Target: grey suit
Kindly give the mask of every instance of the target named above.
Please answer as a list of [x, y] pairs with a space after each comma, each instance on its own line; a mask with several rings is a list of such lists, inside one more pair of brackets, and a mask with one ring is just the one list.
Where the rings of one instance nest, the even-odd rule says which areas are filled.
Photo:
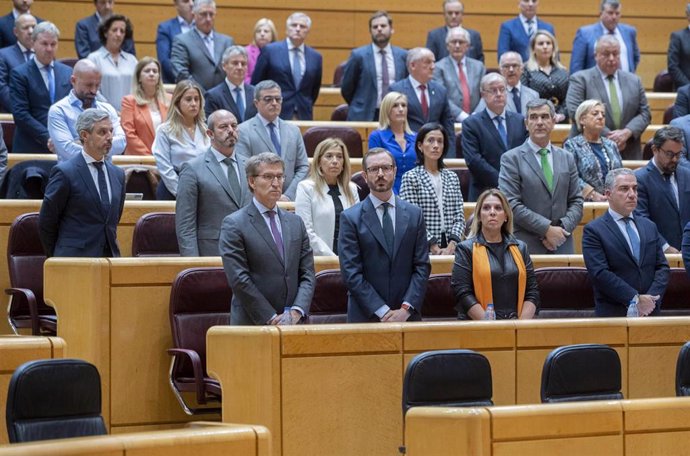
[[[460, 85], [458, 69], [458, 63], [450, 55], [440, 60], [435, 66], [433, 79], [444, 86], [447, 92], [449, 104], [453, 118], [457, 120], [462, 111], [463, 101], [463, 94]], [[466, 76], [470, 92], [470, 110], [466, 114], [471, 114], [480, 100], [480, 82], [486, 71], [483, 63], [477, 60], [467, 57], [465, 58]]]
[[186, 79], [193, 79], [206, 91], [221, 83], [226, 76], [221, 64], [223, 52], [235, 43], [232, 37], [214, 31], [214, 56], [210, 55], [206, 46], [198, 31], [194, 28], [185, 33], [177, 35], [174, 39], [171, 54], [171, 62], [176, 82]]
[[[524, 116], [527, 110], [526, 106], [529, 101], [535, 100], [540, 98], [539, 93], [523, 84], [520, 84], [520, 101], [521, 109], [520, 113]], [[512, 112], [517, 112], [515, 104], [509, 88], [507, 88], [508, 91], [506, 95], [507, 100], [506, 103], [506, 110]], [[485, 101], [482, 98], [474, 111], [475, 113], [480, 112], [486, 109]]]
[[[647, 101], [644, 88], [639, 77], [631, 72], [616, 71], [621, 91], [622, 102], [621, 111], [621, 121], [619, 126], [615, 126], [610, 106], [610, 101], [599, 68], [596, 66], [589, 69], [580, 71], [571, 75], [566, 100], [567, 107], [570, 118], [573, 119], [578, 106], [584, 101], [590, 99], [598, 99], [603, 101], [606, 106], [606, 125], [601, 134], [607, 135], [611, 130], [627, 128], [633, 133], [621, 153], [623, 159], [633, 160], [642, 159], [640, 136], [649, 124], [651, 119], [651, 114]], [[578, 133], [573, 130], [570, 135], [575, 137]]]
[[530, 254], [544, 254], [548, 253], [565, 254], [574, 254], [574, 246], [572, 237], [568, 237], [566, 242], [554, 252], [548, 251], [541, 241], [550, 225], [557, 225], [572, 233], [582, 218], [583, 210], [583, 200], [580, 189], [577, 169], [573, 155], [559, 147], [551, 146], [553, 157], [553, 191], [549, 191], [540, 165], [528, 139], [523, 145], [508, 151], [502, 156], [499, 174], [499, 189], [505, 193], [513, 212], [515, 236], [527, 244]]
[[281, 314], [285, 307], [297, 306], [308, 316], [314, 289], [315, 279], [313, 256], [305, 226], [300, 217], [292, 213], [278, 209], [284, 247], [284, 260], [280, 255], [268, 226], [254, 203], [250, 202], [247, 206], [225, 217], [222, 225], [219, 245], [225, 271], [228, 281], [233, 293], [231, 304], [231, 325], [265, 325], [276, 314]]
[[218, 241], [222, 222], [224, 217], [246, 205], [252, 200], [246, 179], [244, 158], [235, 154], [239, 175], [241, 193], [237, 195], [231, 190], [226, 172], [222, 168], [211, 149], [183, 165], [179, 178], [176, 205], [176, 230], [181, 256], [219, 256]]
[[[299, 128], [277, 117], [274, 122], [278, 123], [281, 151], [280, 155], [285, 165], [285, 180], [283, 186], [283, 194], [294, 201], [298, 184], [307, 176], [309, 165], [305, 146]], [[247, 158], [263, 152], [277, 152], [259, 115], [257, 115], [239, 125], [238, 130], [239, 139], [234, 152]]]

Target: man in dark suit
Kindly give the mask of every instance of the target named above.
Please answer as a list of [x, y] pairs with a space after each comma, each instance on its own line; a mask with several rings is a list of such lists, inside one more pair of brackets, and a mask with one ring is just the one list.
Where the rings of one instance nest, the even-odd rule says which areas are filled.
[[[5, 16], [0, 17], [0, 48], [2, 48], [13, 45], [17, 42], [17, 37], [14, 31], [15, 29], [15, 21], [23, 14], [31, 14], [30, 9], [33, 3], [33, 0], [12, 0], [13, 6], [13, 10]], [[42, 22], [42, 19], [35, 17], [36, 22]]]
[[497, 52], [498, 57], [509, 51], [513, 51], [519, 53], [524, 61], [528, 60], [529, 56], [529, 40], [533, 37], [537, 30], [546, 30], [555, 35], [554, 27], [549, 23], [543, 21], [537, 18], [537, 8], [540, 0], [519, 0], [518, 4], [520, 12], [517, 17], [502, 23], [500, 27], [498, 39]]
[[455, 138], [454, 121], [448, 101], [447, 92], [442, 85], [432, 80], [435, 65], [433, 53], [425, 48], [415, 48], [408, 51], [406, 65], [410, 76], [397, 82], [389, 87], [389, 92], [395, 91], [406, 95], [408, 104], [408, 112], [407, 117], [410, 128], [414, 131], [418, 131], [426, 122], [437, 122], [444, 126], [449, 139], [448, 158], [455, 158]]
[[684, 228], [683, 236], [682, 241], [682, 257], [685, 268], [688, 275], [690, 278], [690, 221]]
[[652, 144], [653, 157], [644, 168], [640, 168], [635, 171], [638, 185], [638, 203], [634, 215], [648, 218], [656, 224], [660, 235], [665, 239], [664, 248], [665, 253], [680, 253], [683, 226], [690, 222], [690, 168], [679, 165], [683, 151], [684, 136], [682, 131], [675, 127], [667, 126], [660, 129], [655, 133]]
[[[499, 69], [500, 73], [505, 79], [507, 84], [506, 88], [507, 92], [506, 110], [512, 112], [523, 114], [526, 112], [526, 107], [529, 102], [540, 98], [539, 93], [521, 83], [521, 76], [523, 72], [523, 62], [521, 56], [517, 52], [509, 51], [500, 56], [499, 63]], [[475, 108], [475, 112], [483, 111], [486, 107], [483, 98]]]
[[10, 73], [12, 69], [20, 65], [29, 61], [33, 56], [33, 45], [32, 36], [33, 30], [37, 23], [35, 18], [29, 14], [21, 14], [15, 22], [14, 32], [18, 42], [14, 44], [0, 49], [0, 108], [1, 112], [10, 112], [11, 105], [10, 101], [9, 88]]
[[[687, 26], [682, 29], [671, 33], [669, 43], [667, 55], [667, 66], [668, 72], [673, 78], [676, 88], [683, 86], [690, 83], [690, 28]], [[690, 23], [690, 2], [686, 5], [685, 14]]]
[[72, 72], [71, 68], [55, 60], [58, 43], [59, 31], [55, 25], [49, 22], [42, 22], [35, 27], [32, 35], [34, 46], [35, 58], [13, 69], [10, 74], [10, 102], [15, 123], [15, 131], [13, 141], [13, 153], [52, 153], [54, 149], [49, 137], [47, 126], [48, 111], [52, 103], [57, 101], [68, 95], [71, 89], [70, 77]]
[[505, 79], [498, 73], [489, 73], [483, 77], [481, 82], [482, 92], [482, 97], [486, 105], [485, 109], [472, 115], [463, 122], [461, 139], [463, 153], [470, 175], [469, 201], [475, 201], [484, 190], [498, 187], [498, 181], [501, 156], [508, 150], [518, 147], [524, 143], [528, 136], [523, 115], [506, 110], [507, 96], [507, 85]]
[[390, 44], [391, 37], [394, 32], [392, 18], [384, 11], [378, 11], [372, 15], [369, 21], [369, 27], [372, 39], [372, 43], [353, 50], [344, 70], [341, 86], [341, 94], [349, 106], [347, 121], [378, 121], [378, 113], [381, 100], [386, 94], [391, 84], [407, 76], [406, 59], [406, 51]]
[[225, 110], [217, 110], [209, 116], [207, 134], [211, 140], [211, 145], [208, 151], [196, 158], [184, 164], [180, 173], [175, 211], [176, 231], [181, 256], [218, 256], [220, 231], [223, 218], [250, 203], [251, 197], [244, 170], [246, 159], [234, 153], [234, 147], [237, 141], [237, 120], [233, 114]]
[[83, 151], [66, 161], [58, 163], [52, 170], [39, 216], [39, 230], [41, 241], [47, 256], [70, 257], [119, 257], [120, 252], [116, 237], [116, 231], [123, 210], [125, 197], [124, 172], [106, 159], [112, 144], [113, 128], [109, 112], [92, 108], [84, 111], [79, 117], [76, 127], [83, 145]]
[[[426, 47], [434, 53], [437, 62], [448, 55], [448, 51], [446, 45], [446, 35], [451, 28], [459, 27], [463, 25], [464, 6], [462, 2], [458, 0], [443, 0], [443, 9], [445, 25], [430, 31], [427, 36]], [[478, 31], [465, 28], [469, 34], [471, 45], [466, 54], [471, 58], [484, 62], [484, 56], [481, 36]]]
[[[645, 90], [639, 77], [632, 73], [619, 70], [620, 60], [620, 44], [614, 35], [602, 35], [597, 42], [595, 52], [597, 66], [571, 74], [566, 100], [569, 116], [573, 119], [579, 104], [588, 99], [598, 99], [603, 101], [606, 106], [606, 126], [602, 133], [616, 143], [623, 159], [638, 160], [642, 158], [640, 136], [649, 124], [651, 119], [651, 114], [646, 97]], [[576, 130], [573, 126], [572, 136], [577, 135]]]
[[620, 46], [620, 70], [628, 72], [635, 72], [640, 60], [640, 53], [636, 37], [636, 29], [632, 26], [620, 23], [621, 11], [621, 2], [617, 0], [602, 0], [600, 10], [600, 22], [578, 28], [573, 43], [573, 50], [570, 62], [570, 74], [594, 67], [597, 63], [595, 56], [595, 44], [602, 35], [610, 35], [618, 41]]
[[420, 321], [427, 281], [431, 270], [424, 218], [420, 208], [401, 199], [392, 192], [396, 172], [395, 159], [387, 150], [380, 148], [371, 148], [363, 160], [363, 167], [370, 190], [369, 198], [341, 213], [338, 244], [341, 273], [348, 292], [348, 322], [387, 322]]
[[669, 267], [662, 248], [663, 241], [654, 223], [641, 216], [632, 216], [637, 203], [637, 182], [633, 172], [626, 168], [618, 168], [610, 171], [605, 178], [605, 194], [608, 198], [609, 208], [606, 213], [585, 226], [582, 240], [584, 261], [593, 285], [595, 301], [595, 315], [602, 317], [626, 316], [628, 305], [635, 301], [641, 316], [652, 315], [659, 315], [662, 298], [669, 280]]
[[681, 87], [677, 89], [676, 98], [673, 107], [673, 117], [676, 118], [684, 116], [690, 113], [690, 83]]
[[247, 70], [248, 54], [243, 46], [234, 45], [225, 50], [222, 59], [222, 67], [226, 75], [225, 80], [207, 92], [205, 96], [205, 111], [207, 118], [212, 113], [220, 109], [230, 111], [240, 123], [256, 115], [256, 108], [254, 104], [254, 87], [244, 82]]
[[187, 32], [193, 28], [193, 0], [174, 0], [177, 13], [176, 17], [160, 23], [157, 28], [156, 43], [157, 56], [162, 68], [162, 77], [164, 83], [171, 84], [175, 84], [175, 78], [171, 60], [171, 56], [173, 40], [177, 35]]
[[222, 57], [225, 50], [234, 44], [233, 38], [215, 31], [214, 26], [216, 14], [216, 6], [214, 0], [195, 0], [193, 11], [194, 15], [195, 25], [190, 31], [176, 36], [173, 41], [171, 61], [176, 82], [186, 79], [191, 79], [198, 83], [205, 91], [209, 90], [224, 81], [225, 74], [221, 66]]
[[[98, 49], [102, 46], [99, 36], [98, 29], [100, 22], [108, 18], [113, 14], [114, 0], [94, 0], [94, 4], [96, 11], [93, 15], [84, 18], [77, 22], [75, 29], [75, 35], [74, 39], [76, 52], [79, 59], [85, 58], [92, 52]], [[133, 36], [122, 43], [122, 50], [134, 55], [136, 54]]]
[[226, 275], [233, 294], [231, 305], [231, 325], [241, 325], [294, 324], [300, 322], [308, 315], [315, 285], [314, 261], [307, 231], [300, 217], [293, 213], [280, 209], [277, 204], [282, 192], [281, 188], [284, 172], [281, 158], [272, 153], [265, 152], [250, 158], [246, 164], [247, 181], [254, 197], [248, 205], [224, 218], [222, 225], [219, 246]]
[[281, 88], [283, 97], [283, 103], [280, 118], [288, 119], [313, 120], [313, 107], [319, 95], [321, 84], [323, 63], [321, 54], [304, 43], [311, 27], [311, 19], [306, 14], [298, 12], [292, 14], [287, 20], [287, 40], [268, 44], [262, 49], [252, 76], [252, 84], [256, 86], [262, 80], [272, 80], [278, 83]]

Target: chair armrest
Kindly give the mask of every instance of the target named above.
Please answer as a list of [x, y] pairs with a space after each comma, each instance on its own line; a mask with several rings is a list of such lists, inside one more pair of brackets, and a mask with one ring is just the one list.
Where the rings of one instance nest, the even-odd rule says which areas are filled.
[[197, 402], [200, 404], [206, 404], [206, 398], [203, 371], [200, 358], [197, 352], [193, 350], [177, 348], [167, 349], [168, 354], [174, 357], [181, 355], [186, 356], [192, 364], [195, 384], [196, 388]]
[[[33, 335], [40, 335], [40, 326], [39, 322], [36, 298], [32, 290], [24, 288], [9, 288], [4, 291], [13, 298], [18, 297], [25, 299], [28, 304], [31, 322], [32, 332]], [[10, 313], [8, 310], [8, 317]]]

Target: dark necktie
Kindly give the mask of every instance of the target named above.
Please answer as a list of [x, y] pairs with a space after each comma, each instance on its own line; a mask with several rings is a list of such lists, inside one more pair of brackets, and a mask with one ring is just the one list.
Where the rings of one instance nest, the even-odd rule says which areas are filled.
[[458, 65], [459, 70], [459, 74], [460, 86], [463, 97], [462, 108], [464, 112], [470, 114], [471, 112], [471, 98], [470, 91], [468, 83], [461, 61]]
[[273, 122], [269, 123], [268, 122], [268, 126], [270, 131], [270, 138], [276, 150], [276, 154], [280, 156], [281, 154], [281, 146], [277, 135], [275, 130], [276, 126]]
[[507, 132], [504, 125], [503, 124], [503, 120], [502, 116], [496, 116], [497, 128], [498, 131], [504, 145], [507, 151], [508, 145], [508, 143]]
[[421, 107], [423, 116], [425, 120], [425, 122], [428, 118], [429, 114], [429, 110], [428, 103], [426, 95], [426, 86], [423, 84], [419, 86], [419, 90], [421, 91]]
[[52, 105], [55, 101], [55, 84], [54, 77], [52, 69], [52, 65], [46, 65], [44, 68], [46, 72], [47, 76], [49, 96], [50, 96], [51, 103]]
[[527, 33], [529, 38], [531, 38], [533, 36], [534, 32], [534, 21], [533, 19], [529, 19], [526, 21], [527, 25]]
[[241, 193], [241, 189], [239, 181], [234, 165], [234, 158], [230, 157], [226, 157], [223, 161], [228, 167], [227, 172], [228, 180], [232, 191], [237, 200], [239, 201]]
[[276, 211], [270, 210], [266, 212], [269, 216], [270, 226], [273, 238], [281, 258], [284, 258], [284, 248], [282, 236], [277, 226], [275, 219]]
[[386, 57], [386, 51], [382, 49], [379, 51], [381, 55], [381, 76], [382, 80], [381, 99], [387, 94], [390, 83], [390, 79]]
[[331, 195], [333, 201], [335, 212], [335, 225], [333, 239], [333, 246], [332, 250], [337, 256], [338, 252], [337, 249], [337, 245], [339, 233], [339, 217], [343, 210], [343, 206], [340, 197], [340, 193], [339, 189], [337, 185], [329, 185], [329, 189], [328, 194]]
[[302, 77], [301, 73], [302, 71], [302, 67], [300, 57], [300, 52], [301, 52], [299, 48], [293, 48], [292, 50], [294, 54], [293, 61], [292, 71], [294, 84], [295, 84], [295, 90], [299, 90], [300, 85]]
[[30, 61], [32, 56], [32, 51], [30, 50], [28, 50], [24, 52], [25, 57], [25, 61], [28, 62]]
[[387, 247], [388, 252], [392, 255], [394, 246], [394, 230], [392, 220], [389, 211], [390, 204], [386, 202], [382, 204], [384, 212], [383, 211], [382, 224], [383, 232]]
[[638, 235], [635, 231], [631, 225], [633, 220], [629, 217], [624, 217], [623, 219], [625, 226], [626, 232], [629, 238], [632, 249], [633, 255], [639, 263], [640, 255], [640, 240]]
[[107, 213], [109, 209], [110, 203], [110, 199], [108, 193], [107, 185], [106, 180], [105, 173], [103, 169], [104, 162], [101, 161], [93, 162], [93, 164], [97, 170], [97, 175], [100, 197], [101, 203]]
[[244, 119], [245, 111], [245, 104], [243, 98], [241, 89], [237, 86], [234, 90], [235, 94], [235, 99], [236, 105], [238, 109], [239, 119], [237, 120], [241, 123]]
[[671, 198], [674, 202], [676, 206], [677, 209], [678, 206], [678, 199], [677, 199], [675, 190], [671, 181], [672, 174], [668, 173], [663, 173], [663, 178], [668, 188]]
[[519, 91], [517, 87], [513, 87], [511, 91], [512, 95], [512, 97], [515, 107], [517, 113], [521, 113], [521, 100]]

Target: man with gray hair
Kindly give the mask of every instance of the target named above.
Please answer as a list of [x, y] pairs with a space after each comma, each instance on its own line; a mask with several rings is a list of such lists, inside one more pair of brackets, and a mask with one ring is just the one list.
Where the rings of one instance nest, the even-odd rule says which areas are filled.
[[33, 42], [32, 38], [33, 30], [37, 23], [36, 18], [29, 14], [21, 14], [14, 22], [14, 33], [17, 39], [16, 43], [0, 49], [0, 112], [10, 112], [11, 106], [9, 92], [9, 82], [11, 69], [31, 60], [33, 57]]
[[226, 75], [225, 80], [210, 90], [205, 95], [205, 112], [207, 117], [217, 110], [222, 109], [229, 111], [234, 115], [239, 124], [256, 115], [256, 108], [253, 103], [254, 97], [254, 87], [244, 82], [247, 71], [248, 56], [244, 46], [233, 45], [225, 50], [222, 59], [222, 67]]
[[[464, 6], [462, 2], [458, 0], [443, 0], [442, 5], [445, 24], [441, 27], [429, 31], [427, 36], [426, 47], [434, 53], [436, 60], [439, 61], [448, 55], [446, 44], [446, 37], [448, 32], [451, 28], [463, 26]], [[470, 46], [467, 52], [468, 57], [478, 60], [484, 63], [484, 56], [481, 36], [478, 31], [466, 28], [470, 36]]]
[[663, 296], [669, 280], [669, 267], [662, 248], [663, 242], [655, 224], [646, 218], [633, 213], [638, 203], [638, 182], [632, 170], [625, 168], [610, 170], [605, 179], [605, 192], [609, 205], [607, 212], [585, 226], [582, 243], [584, 261], [594, 289], [595, 307], [595, 315], [601, 317], [621, 317], [629, 315], [628, 311], [632, 310], [633, 316], [659, 315]]
[[577, 31], [573, 43], [570, 65], [570, 74], [593, 67], [597, 64], [595, 44], [600, 37], [607, 35], [614, 37], [620, 48], [620, 70], [628, 72], [635, 72], [640, 60], [640, 52], [637, 42], [637, 32], [635, 28], [629, 25], [620, 23], [622, 4], [617, 0], [601, 0], [600, 9], [600, 22], [581, 27]]
[[[7, 15], [0, 17], [0, 48], [4, 48], [12, 45], [17, 42], [16, 29], [16, 20], [22, 15], [26, 14], [31, 15], [31, 7], [33, 3], [33, 0], [12, 0], [13, 8]], [[43, 20], [35, 16], [34, 15], [36, 22], [42, 22]]]
[[282, 193], [282, 183], [285, 178], [283, 162], [276, 154], [263, 152], [248, 159], [246, 165], [246, 178], [253, 197], [251, 203], [224, 218], [220, 235], [219, 248], [228, 282], [233, 293], [231, 304], [230, 323], [234, 325], [281, 325], [301, 323], [308, 315], [315, 285], [314, 261], [307, 231], [301, 218], [293, 213], [279, 208], [278, 203]]
[[91, 107], [80, 114], [75, 126], [84, 149], [68, 160], [57, 164], [52, 170], [39, 216], [39, 234], [47, 256], [72, 257], [119, 257], [120, 252], [116, 236], [117, 227], [124, 207], [125, 195], [124, 172], [106, 159], [111, 149], [113, 138], [113, 128], [109, 112]]
[[[521, 83], [521, 76], [523, 72], [523, 60], [519, 53], [512, 51], [508, 51], [501, 55], [499, 61], [499, 70], [501, 75], [505, 78], [507, 91], [506, 98], [506, 109], [511, 112], [515, 112], [524, 115], [526, 111], [526, 107], [529, 102], [540, 98], [539, 94], [534, 90]], [[483, 98], [476, 107], [475, 112], [483, 111], [486, 107]]]
[[32, 38], [35, 55], [33, 59], [14, 68], [10, 74], [10, 102], [15, 124], [15, 131], [12, 149], [14, 153], [50, 153], [55, 151], [49, 136], [47, 125], [48, 111], [51, 105], [67, 95], [70, 89], [70, 77], [73, 69], [57, 61], [56, 56], [60, 31], [52, 22], [42, 22], [34, 27]]
[[212, 0], [195, 0], [193, 8], [194, 26], [191, 30], [176, 36], [173, 41], [171, 56], [171, 63], [176, 82], [186, 79], [191, 79], [198, 83], [205, 91], [209, 90], [222, 82], [225, 74], [221, 66], [222, 56], [226, 49], [234, 44], [233, 38], [215, 31], [214, 27], [216, 14], [216, 3]]
[[[668, 72], [673, 78], [675, 85], [678, 89], [683, 86], [690, 83], [690, 29], [687, 25], [682, 29], [671, 33], [670, 38], [667, 55], [667, 66]], [[690, 24], [690, 2], [685, 7], [685, 16]]]
[[301, 12], [296, 12], [289, 16], [286, 22], [287, 36], [286, 40], [267, 44], [262, 50], [252, 74], [252, 84], [256, 85], [262, 80], [273, 80], [280, 86], [284, 99], [280, 116], [283, 119], [313, 120], [313, 107], [319, 95], [323, 70], [322, 55], [312, 48], [305, 45], [305, 41], [311, 28], [312, 22], [309, 16]]
[[575, 250], [572, 233], [579, 223], [583, 214], [583, 199], [581, 193], [577, 168], [573, 154], [551, 144], [550, 138], [555, 122], [555, 108], [549, 100], [540, 99], [528, 102], [525, 123], [530, 137], [520, 146], [505, 153], [501, 158], [499, 177], [499, 189], [504, 192], [513, 212], [514, 220], [515, 236], [527, 244], [530, 254], [573, 254]]

